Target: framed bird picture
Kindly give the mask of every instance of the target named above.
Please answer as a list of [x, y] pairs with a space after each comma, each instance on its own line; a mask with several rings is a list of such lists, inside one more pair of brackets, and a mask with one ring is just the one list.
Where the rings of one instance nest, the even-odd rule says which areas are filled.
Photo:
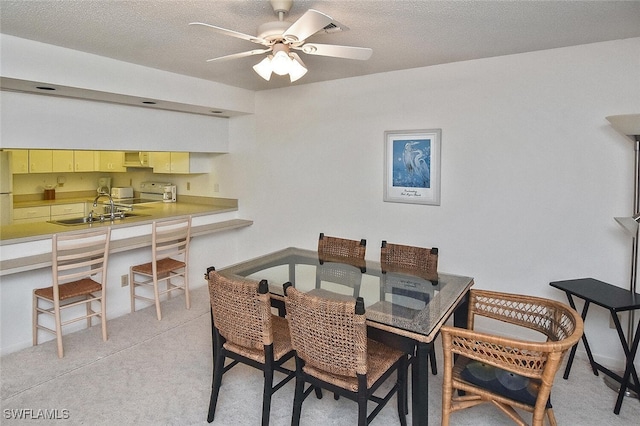
[[388, 131], [384, 133], [385, 146], [384, 183], [384, 202], [395, 202], [434, 205], [440, 205], [440, 185], [441, 129], [430, 129], [426, 130], [410, 130]]

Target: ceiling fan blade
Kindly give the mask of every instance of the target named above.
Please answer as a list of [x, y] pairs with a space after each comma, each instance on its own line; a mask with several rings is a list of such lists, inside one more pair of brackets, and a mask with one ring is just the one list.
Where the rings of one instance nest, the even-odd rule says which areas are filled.
[[321, 30], [333, 21], [331, 17], [321, 12], [311, 9], [310, 9], [303, 15], [286, 30], [283, 35], [284, 40], [292, 43], [304, 41], [310, 36]]
[[223, 61], [227, 60], [241, 58], [264, 53], [271, 51], [273, 49], [270, 48], [266, 49], [257, 49], [249, 51], [237, 53], [220, 57], [209, 59], [205, 61], [207, 62]]
[[249, 35], [231, 30], [209, 24], [205, 23], [197, 22], [193, 22], [188, 25], [198, 25], [205, 26], [221, 34], [230, 36], [250, 41], [255, 43], [262, 44], [268, 43], [263, 39], [255, 36]]
[[372, 49], [368, 48], [345, 46], [323, 44], [311, 43], [306, 43], [300, 47], [293, 47], [294, 49], [301, 50], [305, 53], [311, 55], [317, 55], [359, 60], [368, 60], [372, 54]]

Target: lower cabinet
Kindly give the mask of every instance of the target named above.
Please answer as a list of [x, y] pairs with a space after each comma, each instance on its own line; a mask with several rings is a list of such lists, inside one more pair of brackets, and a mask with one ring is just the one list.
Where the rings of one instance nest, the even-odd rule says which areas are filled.
[[32, 207], [14, 208], [13, 214], [14, 218], [13, 223], [18, 224], [44, 222], [54, 219], [66, 218], [83, 216], [85, 213], [85, 203], [72, 203], [70, 204], [59, 204], [48, 206], [38, 206]]
[[50, 206], [39, 206], [35, 207], [15, 208], [13, 214], [13, 223], [17, 224], [20, 223], [27, 223], [44, 222], [50, 219]]

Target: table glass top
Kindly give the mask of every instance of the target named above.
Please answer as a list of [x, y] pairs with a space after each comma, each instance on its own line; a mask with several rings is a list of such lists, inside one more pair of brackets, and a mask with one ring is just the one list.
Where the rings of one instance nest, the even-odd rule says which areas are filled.
[[297, 288], [306, 291], [328, 290], [333, 293], [352, 297], [355, 293], [364, 298], [367, 319], [370, 326], [383, 328], [390, 327], [422, 341], [429, 342], [434, 339], [441, 325], [445, 322], [459, 302], [473, 284], [473, 278], [449, 274], [439, 273], [437, 281], [432, 281], [419, 277], [419, 271], [383, 271], [382, 266], [379, 262], [368, 261], [355, 265], [340, 263], [333, 259], [321, 263], [317, 252], [295, 248], [289, 248], [234, 265], [219, 271], [222, 275], [243, 277], [258, 280], [267, 279], [273, 298], [283, 297], [283, 284], [289, 281]]

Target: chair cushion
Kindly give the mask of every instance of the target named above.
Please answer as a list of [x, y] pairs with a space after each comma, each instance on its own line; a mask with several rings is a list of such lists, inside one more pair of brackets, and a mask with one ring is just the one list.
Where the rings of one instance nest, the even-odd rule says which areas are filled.
[[[461, 357], [459, 366], [463, 366], [459, 374], [460, 378], [469, 383], [505, 397], [531, 406], [535, 405], [538, 392], [540, 385], [540, 380], [525, 377], [476, 360], [471, 360]], [[546, 408], [552, 408], [550, 398], [546, 404]]]

